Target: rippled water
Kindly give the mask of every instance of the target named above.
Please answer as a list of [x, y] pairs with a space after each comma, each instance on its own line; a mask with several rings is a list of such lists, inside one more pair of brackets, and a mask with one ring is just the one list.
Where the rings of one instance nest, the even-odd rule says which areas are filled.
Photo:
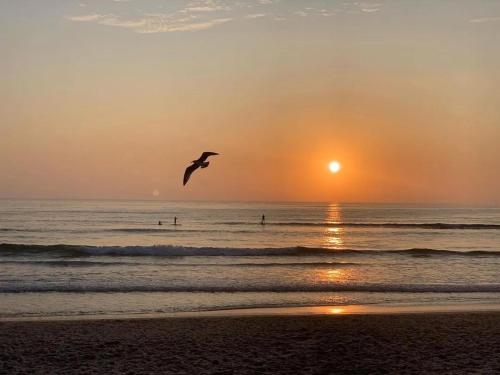
[[[413, 304], [477, 302], [500, 302], [500, 209], [435, 206], [300, 204], [140, 202], [119, 201], [21, 201], [0, 200], [0, 311], [0, 316], [96, 314], [190, 311], [239, 307], [375, 303], [409, 303]], [[266, 225], [259, 224], [263, 213], [266, 217]], [[172, 225], [174, 216], [180, 225]]]

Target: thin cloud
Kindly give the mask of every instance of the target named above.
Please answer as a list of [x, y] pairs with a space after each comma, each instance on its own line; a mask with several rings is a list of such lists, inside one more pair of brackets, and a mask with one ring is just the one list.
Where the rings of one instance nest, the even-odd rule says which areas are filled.
[[107, 17], [100, 20], [99, 23], [103, 25], [119, 27], [132, 29], [135, 30], [141, 30], [146, 24], [147, 23], [145, 19], [139, 20], [122, 20], [116, 17]]
[[[171, 12], [148, 13], [130, 6], [115, 11], [119, 14], [106, 14], [97, 12], [93, 14], [67, 16], [66, 19], [76, 22], [86, 22], [113, 27], [117, 27], [127, 29], [139, 33], [154, 33], [169, 32], [196, 31], [208, 29], [232, 21], [233, 17], [229, 16], [229, 8], [224, 0], [197, 0], [188, 2], [185, 6]], [[131, 0], [113, 0], [116, 2], [131, 2]]]
[[[166, 12], [157, 10], [164, 8], [160, 5], [148, 10], [137, 8], [138, 1], [128, 0], [112, 0], [123, 5], [108, 7], [107, 11], [102, 10], [107, 8], [103, 5], [95, 6], [94, 13], [66, 16], [68, 20], [75, 22], [88, 22], [106, 26], [123, 28], [139, 33], [151, 33], [170, 32], [193, 31], [204, 30], [224, 24], [234, 20], [255, 19], [266, 17], [270, 20], [283, 21], [289, 16], [312, 17], [329, 17], [344, 13], [371, 13], [378, 12], [383, 5], [379, 2], [345, 2], [331, 6], [323, 3], [321, 7], [309, 6], [315, 2], [307, 2], [308, 7], [299, 8], [290, 3], [277, 0], [191, 0], [177, 5], [177, 9]], [[484, 22], [478, 20], [470, 22]], [[84, 9], [91, 10], [90, 6]]]
[[108, 16], [105, 15], [95, 14], [87, 14], [89, 15], [71, 16], [65, 17], [69, 20], [77, 22], [90, 22], [99, 20]]
[[360, 2], [362, 3], [357, 4], [359, 8], [362, 12], [368, 13], [372, 13], [377, 12], [381, 9], [382, 4], [378, 3]]
[[308, 16], [308, 13], [304, 11], [300, 10], [301, 11], [295, 11], [294, 14], [300, 16], [304, 17]]
[[258, 13], [260, 14], [250, 14], [245, 16], [245, 18], [250, 19], [252, 19], [264, 17], [267, 15], [263, 13]]
[[319, 8], [310, 6], [300, 9], [292, 10], [291, 13], [297, 16], [306, 17], [316, 17], [320, 16], [327, 17], [331, 17], [340, 14], [354, 14], [373, 13], [378, 12], [383, 8], [383, 4], [379, 2], [345, 2], [338, 4], [334, 7], [325, 7]]
[[218, 10], [216, 9], [218, 8], [203, 6], [200, 6], [196, 7], [189, 7], [185, 8], [186, 11], [193, 12], [210, 12]]
[[67, 17], [67, 19], [77, 22], [93, 22], [101, 25], [117, 27], [129, 29], [138, 33], [154, 33], [169, 32], [196, 31], [208, 29], [217, 25], [229, 22], [233, 18], [216, 18], [201, 22], [196, 20], [196, 17], [188, 17], [176, 19], [167, 14], [148, 14], [144, 17], [139, 19], [124, 19], [114, 15], [107, 15], [93, 14], [89, 15]]
[[492, 22], [496, 22], [500, 21], [500, 16], [496, 17], [486, 17], [471, 19], [468, 21], [471, 23], [481, 23]]
[[208, 29], [217, 25], [223, 24], [228, 22], [232, 20], [232, 18], [222, 18], [220, 19], [213, 19], [209, 21], [205, 22], [197, 23], [186, 24], [179, 26], [167, 27], [162, 30], [157, 30], [153, 29], [149, 31], [142, 31], [145, 32], [162, 32], [169, 31], [167, 32], [182, 31], [195, 31]]

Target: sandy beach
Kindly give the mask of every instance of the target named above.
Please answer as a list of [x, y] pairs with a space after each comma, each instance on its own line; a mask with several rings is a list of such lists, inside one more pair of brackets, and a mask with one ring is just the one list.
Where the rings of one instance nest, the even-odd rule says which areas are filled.
[[69, 373], [90, 374], [105, 373], [142, 374], [311, 374], [378, 373], [472, 373], [492, 374], [500, 372], [500, 312], [477, 312], [469, 313], [393, 314], [377, 315], [214, 317], [149, 319], [64, 321], [0, 322], [0, 372], [11, 374], [49, 374]]

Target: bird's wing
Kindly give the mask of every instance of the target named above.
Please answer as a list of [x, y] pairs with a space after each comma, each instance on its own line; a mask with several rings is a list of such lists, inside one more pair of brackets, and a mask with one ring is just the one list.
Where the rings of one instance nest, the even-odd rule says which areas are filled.
[[198, 167], [198, 165], [194, 164], [193, 164], [186, 168], [184, 175], [183, 181], [183, 185], [186, 185], [191, 175]]
[[199, 159], [197, 159], [201, 162], [204, 162], [209, 156], [218, 155], [220, 154], [213, 152], [203, 152]]

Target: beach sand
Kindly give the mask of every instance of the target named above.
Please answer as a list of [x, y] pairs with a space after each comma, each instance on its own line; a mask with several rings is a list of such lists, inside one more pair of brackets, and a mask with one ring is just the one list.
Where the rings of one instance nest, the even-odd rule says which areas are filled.
[[91, 374], [103, 373], [138, 374], [316, 374], [399, 373], [476, 373], [487, 374], [500, 373], [500, 312], [478, 312], [470, 313], [393, 314], [377, 315], [299, 316], [215, 317], [147, 319], [14, 322], [0, 322], [0, 374], [53, 374], [68, 373]]

